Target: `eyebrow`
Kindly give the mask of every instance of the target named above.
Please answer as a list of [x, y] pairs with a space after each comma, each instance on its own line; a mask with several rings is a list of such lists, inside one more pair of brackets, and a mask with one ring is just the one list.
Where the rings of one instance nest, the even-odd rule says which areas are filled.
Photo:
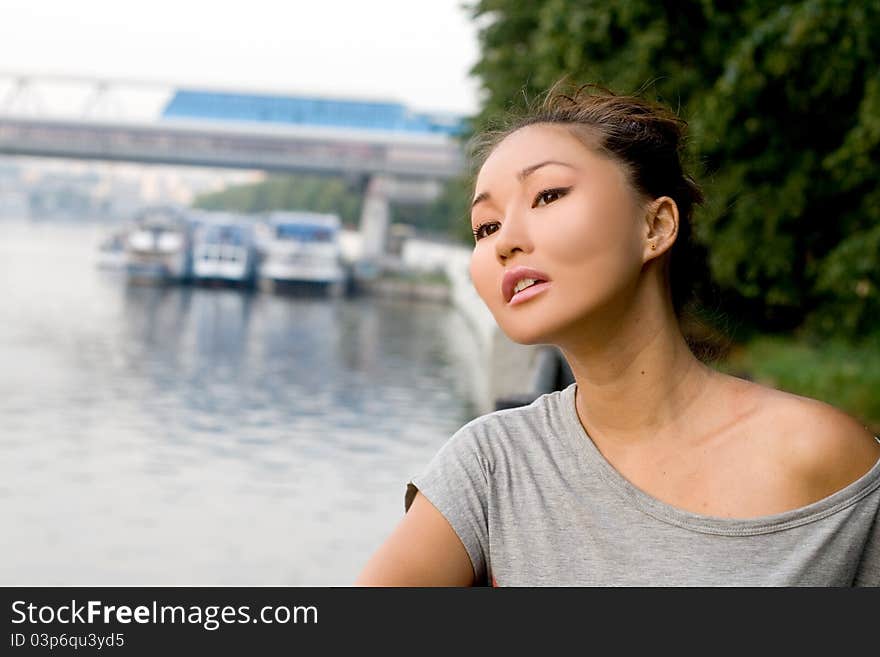
[[[517, 174], [517, 178], [522, 181], [537, 170], [545, 166], [553, 164], [563, 166], [574, 169], [573, 165], [561, 161], [551, 160], [546, 160], [533, 165], [531, 165], [523, 169]], [[490, 199], [490, 194], [487, 192], [480, 192], [474, 199], [472, 203], [472, 208], [477, 205], [477, 204]]]
[[563, 166], [574, 169], [573, 165], [564, 162], [553, 160], [548, 160], [526, 167], [517, 174], [517, 178], [521, 181], [542, 167], [553, 164]]

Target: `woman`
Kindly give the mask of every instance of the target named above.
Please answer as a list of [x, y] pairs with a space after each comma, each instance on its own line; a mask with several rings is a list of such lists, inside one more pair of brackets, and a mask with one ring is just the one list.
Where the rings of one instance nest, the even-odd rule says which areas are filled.
[[602, 91], [572, 96], [550, 95], [542, 108], [490, 141], [476, 180], [471, 219], [475, 238], [470, 270], [475, 287], [505, 334], [520, 344], [556, 344], [570, 365], [576, 383], [522, 406], [480, 416], [458, 430], [407, 488], [405, 516], [356, 579], [355, 585], [676, 585], [880, 585], [880, 440], [849, 415], [825, 403], [719, 373], [694, 356], [679, 326], [688, 284], [685, 259], [692, 209], [702, 194], [680, 165], [683, 124], [667, 108]]

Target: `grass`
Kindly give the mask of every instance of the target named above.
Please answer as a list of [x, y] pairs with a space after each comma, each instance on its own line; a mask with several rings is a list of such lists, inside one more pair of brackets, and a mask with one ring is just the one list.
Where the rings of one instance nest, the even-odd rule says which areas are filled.
[[848, 413], [866, 425], [876, 435], [880, 435], [880, 337], [857, 344], [836, 341], [814, 344], [792, 337], [763, 336], [732, 348], [726, 359], [715, 365], [719, 370], [738, 375], [746, 374], [752, 379], [773, 387], [826, 402]]

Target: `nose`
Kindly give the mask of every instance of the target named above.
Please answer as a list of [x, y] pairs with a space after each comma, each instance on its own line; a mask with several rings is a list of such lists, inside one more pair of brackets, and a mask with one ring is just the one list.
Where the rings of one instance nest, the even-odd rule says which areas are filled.
[[497, 259], [502, 265], [507, 263], [517, 250], [525, 254], [532, 251], [533, 247], [525, 217], [512, 211], [507, 216], [498, 230], [496, 235], [495, 246]]

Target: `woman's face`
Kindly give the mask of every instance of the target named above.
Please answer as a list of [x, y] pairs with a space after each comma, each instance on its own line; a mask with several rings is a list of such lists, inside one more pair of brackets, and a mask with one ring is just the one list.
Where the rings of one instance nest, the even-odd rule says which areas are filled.
[[[627, 291], [633, 292], [642, 267], [648, 227], [644, 214], [646, 208], [632, 189], [621, 165], [588, 147], [561, 125], [537, 124], [520, 129], [503, 140], [488, 157], [478, 175], [471, 218], [476, 240], [469, 270], [476, 289], [506, 335], [519, 344], [561, 344], [616, 301], [626, 300]], [[510, 298], [512, 282], [523, 276], [546, 280]], [[522, 266], [538, 272], [517, 274]], [[505, 273], [509, 275], [505, 290]]]

